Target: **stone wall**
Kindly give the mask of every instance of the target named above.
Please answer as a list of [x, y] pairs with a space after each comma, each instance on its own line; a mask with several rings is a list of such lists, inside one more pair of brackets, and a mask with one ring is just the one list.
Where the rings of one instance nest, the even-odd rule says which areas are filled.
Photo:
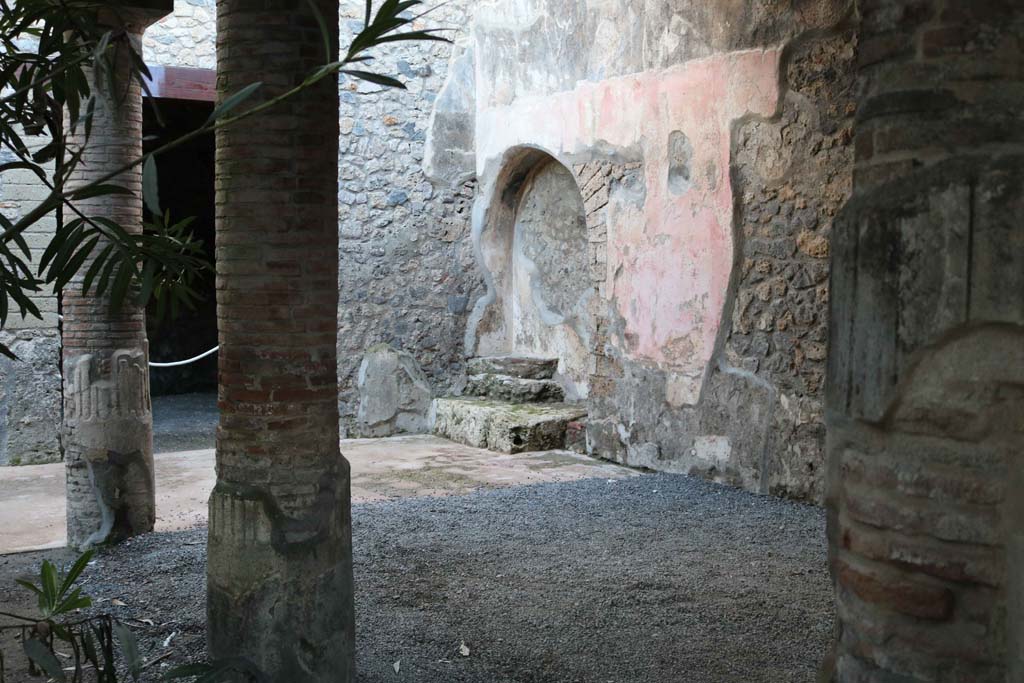
[[215, 49], [216, 18], [215, 0], [175, 0], [173, 12], [148, 28], [144, 36], [143, 46], [146, 63], [152, 66], [173, 66], [214, 69], [216, 60]]
[[[391, 346], [415, 378], [417, 412], [423, 404], [424, 385], [435, 395], [448, 391], [460, 375], [465, 318], [483, 283], [473, 261], [469, 230], [469, 217], [474, 185], [471, 174], [435, 188], [422, 173], [425, 131], [446, 74], [453, 47], [439, 43], [416, 43], [379, 50], [372, 69], [399, 77], [409, 89], [400, 91], [343, 79], [340, 86], [341, 112], [339, 251], [340, 262], [339, 353], [339, 400], [343, 430], [376, 435], [411, 429], [426, 423], [396, 404], [393, 419], [380, 418], [390, 409], [389, 387], [406, 385], [404, 379], [379, 377], [374, 372], [358, 374], [365, 353], [383, 343]], [[59, 357], [56, 297], [46, 296], [39, 302], [47, 317], [39, 332], [17, 331], [18, 345], [31, 347], [32, 362], [2, 370], [7, 389], [0, 393], [0, 413], [8, 422], [0, 436], [0, 463], [59, 458], [60, 378], [58, 363], [44, 370], [43, 356]], [[215, 68], [215, 0], [176, 0], [173, 13], [147, 29], [143, 43], [148, 65]], [[42, 188], [31, 179], [6, 172], [0, 198], [4, 211], [17, 214], [22, 202], [41, 196]], [[466, 3], [453, 3], [429, 14], [428, 25], [455, 28], [449, 37], [461, 40]], [[361, 26], [365, 5], [358, 1], [343, 2], [340, 19], [343, 45]], [[23, 415], [17, 386], [49, 392], [47, 401], [36, 401]], [[374, 406], [374, 425], [359, 422], [359, 403]], [[29, 236], [33, 245], [45, 243], [46, 234]], [[40, 337], [38, 350], [28, 337]]]
[[[32, 297], [43, 318], [21, 318], [16, 308], [12, 310], [4, 329], [0, 334], [0, 340], [14, 351], [19, 360], [0, 358], [0, 465], [32, 464], [59, 461], [62, 457], [60, 436], [61, 422], [61, 388], [58, 301], [52, 290], [47, 289]], [[46, 197], [47, 190], [30, 171], [23, 170], [4, 171], [0, 180], [0, 209], [8, 219], [15, 220]], [[55, 220], [50, 216], [39, 221], [24, 234], [36, 264], [55, 229]], [[42, 147], [49, 139], [39, 136], [23, 136], [32, 149]], [[13, 161], [15, 157], [6, 151], [0, 151], [0, 164]]]
[[[475, 62], [475, 91], [466, 112], [475, 165], [456, 153], [431, 170], [440, 178], [477, 171], [480, 183], [473, 227], [489, 292], [477, 300], [466, 333], [467, 355], [515, 351], [503, 288], [503, 231], [513, 231], [517, 185], [530, 169], [509, 172], [527, 150], [538, 149], [575, 171], [587, 212], [590, 260], [599, 294], [590, 304], [588, 409], [588, 447], [593, 453], [633, 465], [694, 474], [756, 490], [821, 501], [824, 471], [822, 407], [830, 221], [851, 190], [852, 156], [850, 128], [854, 47], [852, 3], [844, 1], [791, 4], [670, 2], [636, 17], [629, 3], [495, 1], [478, 6], [468, 53]], [[449, 111], [432, 136], [451, 148], [454, 115]], [[465, 100], [446, 92], [445, 103]]]
[[736, 224], [739, 250], [729, 328], [715, 372], [715, 382], [729, 383], [728, 375], [761, 387], [769, 397], [767, 434], [760, 447], [763, 470], [757, 474], [762, 491], [820, 501], [823, 494], [825, 438], [823, 404], [828, 319], [830, 246], [833, 220], [850, 193], [852, 180], [852, 115], [854, 111], [853, 77], [856, 41], [853, 28], [845, 24], [833, 30], [799, 37], [788, 44], [780, 67], [784, 85], [779, 114], [767, 120], [747, 120], [736, 127], [733, 143], [733, 172], [737, 205]]
[[[62, 458], [61, 439], [61, 378], [60, 363], [61, 343], [58, 316], [58, 297], [48, 289], [33, 298], [43, 315], [42, 321], [32, 318], [21, 320], [15, 312], [0, 335], [3, 341], [16, 350], [20, 360], [0, 359], [0, 464], [27, 464], [58, 461]], [[146, 31], [143, 50], [148, 64], [212, 68], [214, 64], [214, 0], [177, 0], [174, 13]], [[28, 170], [6, 171], [0, 180], [0, 211], [10, 218], [16, 218], [45, 197], [46, 189]], [[36, 263], [55, 229], [55, 220], [47, 217], [25, 234]], [[25, 136], [31, 147], [40, 147], [46, 142], [42, 137]], [[0, 155], [0, 164], [13, 160]]]
[[[452, 46], [441, 43], [400, 43], [378, 50], [372, 69], [399, 77], [409, 89], [401, 91], [349, 80], [341, 82], [339, 289], [339, 403], [343, 430], [350, 435], [380, 435], [398, 430], [397, 423], [386, 418], [385, 396], [396, 381], [359, 382], [359, 369], [365, 353], [386, 343], [405, 358], [396, 368], [406, 368], [409, 358], [417, 364], [436, 395], [447, 392], [458, 377], [463, 359], [461, 343], [468, 309], [481, 292], [481, 279], [473, 260], [468, 224], [474, 183], [460, 182], [434, 187], [423, 173], [425, 133], [435, 99], [446, 77]], [[444, 6], [424, 19], [432, 26], [462, 27], [465, 23], [464, 1]], [[351, 1], [342, 3], [342, 44], [361, 26], [365, 5]], [[358, 418], [360, 402], [374, 406], [372, 424]], [[397, 398], [393, 415], [405, 412]], [[402, 418], [402, 425], [420, 424], [415, 420]], [[407, 385], [420, 387], [422, 382], [418, 380]], [[459, 32], [448, 35], [458, 40]]]

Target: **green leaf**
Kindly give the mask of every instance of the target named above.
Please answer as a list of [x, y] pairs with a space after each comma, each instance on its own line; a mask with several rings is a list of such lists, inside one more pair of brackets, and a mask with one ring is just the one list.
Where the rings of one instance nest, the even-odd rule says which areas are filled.
[[406, 89], [405, 85], [396, 79], [391, 77], [364, 71], [343, 69], [342, 72], [359, 79], [387, 87], [393, 87], [401, 89]]
[[62, 599], [54, 614], [65, 614], [78, 609], [82, 609], [91, 606], [92, 600], [87, 596], [81, 595], [81, 588], [75, 588], [67, 598]]
[[83, 221], [79, 217], [61, 226], [52, 238], [40, 258], [39, 267], [40, 272], [44, 271], [51, 262], [65, 246], [70, 235], [74, 235], [76, 230], [80, 227]]
[[44, 643], [37, 639], [33, 638], [29, 638], [24, 641], [23, 646], [26, 655], [41, 669], [51, 678], [59, 682], [66, 682], [66, 677], [61, 664], [53, 653]]
[[324, 59], [325, 63], [330, 63], [334, 55], [332, 55], [331, 36], [323, 16], [316, 4], [314, 0], [306, 0], [320, 29], [325, 54]]
[[412, 31], [382, 37], [377, 40], [378, 44], [403, 41], [426, 41], [451, 42], [451, 40], [442, 36], [434, 35], [437, 32], [446, 29], [426, 29], [428, 30]]
[[144, 163], [142, 174], [142, 187], [144, 203], [149, 210], [155, 214], [160, 214], [158, 174], [156, 162], [154, 156], [149, 156]]
[[86, 112], [79, 121], [84, 123], [85, 137], [88, 138], [91, 136], [92, 125], [94, 120], [96, 101], [96, 97], [92, 96], [88, 99], [86, 106]]
[[155, 275], [158, 265], [156, 259], [148, 259], [144, 267], [139, 295], [137, 299], [139, 306], [145, 307], [149, 300], [153, 290], [155, 281]]
[[16, 583], [38, 595], [40, 595], [42, 592], [38, 587], [29, 581], [24, 579], [16, 579]]
[[93, 664], [94, 668], [99, 669], [101, 668], [99, 662], [92, 632], [86, 627], [83, 631], [81, 638], [83, 650], [87, 661]]
[[67, 591], [75, 583], [95, 554], [95, 550], [88, 550], [79, 556], [68, 570], [61, 588], [62, 593]]
[[40, 573], [42, 592], [39, 597], [40, 603], [40, 608], [45, 618], [51, 616], [57, 602], [58, 594], [58, 580], [56, 568], [50, 561], [44, 559]]
[[14, 361], [19, 361], [19, 359], [7, 345], [0, 343], [0, 354]]
[[63, 288], [78, 272], [84, 262], [100, 240], [100, 236], [95, 236], [88, 242], [82, 246], [66, 264], [61, 275], [56, 280], [55, 287], [59, 290]]
[[214, 110], [204, 124], [204, 127], [216, 121], [252, 95], [262, 86], [262, 82], [255, 82], [245, 87], [228, 97], [219, 105]]
[[82, 282], [82, 291], [83, 295], [87, 295], [91, 289], [92, 283], [114, 248], [115, 244], [107, 244], [93, 260]]
[[114, 195], [129, 195], [133, 193], [129, 190], [120, 186], [108, 184], [101, 184], [92, 186], [85, 187], [78, 190], [72, 190], [69, 195], [69, 198], [74, 201], [79, 201], [99, 196]]
[[96, 290], [96, 296], [102, 296], [107, 290], [109, 280], [114, 270], [119, 262], [117, 258], [109, 258], [102, 270]]
[[27, 162], [12, 162], [8, 163], [0, 164], [0, 173], [3, 173], [12, 170], [22, 169], [31, 171], [42, 180], [46, 179], [45, 173], [40, 166]]
[[112, 312], [116, 314], [121, 311], [126, 300], [131, 283], [134, 268], [132, 263], [122, 260], [117, 263], [116, 273], [111, 287], [110, 300], [110, 307]]
[[136, 638], [133, 632], [121, 623], [115, 621], [113, 625], [113, 631], [118, 641], [125, 664], [134, 681], [138, 681], [142, 668], [142, 660], [140, 655]]

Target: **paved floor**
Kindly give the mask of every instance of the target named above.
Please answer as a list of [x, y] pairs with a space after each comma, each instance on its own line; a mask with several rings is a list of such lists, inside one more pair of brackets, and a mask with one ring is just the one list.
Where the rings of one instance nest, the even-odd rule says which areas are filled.
[[[565, 451], [507, 455], [464, 446], [433, 436], [420, 435], [379, 439], [343, 440], [342, 450], [352, 467], [352, 502], [365, 502], [413, 496], [436, 496], [468, 493], [475, 490], [535, 483], [568, 481], [594, 477], [613, 479], [636, 475], [635, 471]], [[0, 468], [0, 554], [65, 545], [65, 515], [64, 464], [55, 464]], [[214, 450], [205, 449], [179, 452], [159, 453], [155, 456], [157, 488], [157, 531], [172, 531], [193, 527], [206, 522], [206, 502], [214, 483]]]
[[[359, 683], [788, 683], [811, 682], [831, 640], [834, 618], [826, 557], [824, 517], [820, 509], [722, 487], [678, 475], [646, 474], [565, 452], [500, 455], [425, 436], [342, 442], [353, 471], [353, 556], [355, 561], [358, 677]], [[156, 405], [158, 450], [171, 450], [157, 455], [159, 530], [100, 551], [81, 584], [97, 610], [111, 613], [135, 630], [146, 666], [142, 680], [155, 682], [170, 666], [202, 660], [205, 656], [205, 502], [213, 482], [212, 442], [216, 410], [212, 399], [179, 397]], [[0, 552], [63, 542], [63, 466], [0, 468]], [[60, 548], [0, 555], [0, 607], [17, 612], [34, 610], [35, 598], [12, 581], [16, 577], [36, 574], [42, 559], [67, 563], [75, 553]], [[20, 644], [0, 641], [0, 654], [16, 658]]]

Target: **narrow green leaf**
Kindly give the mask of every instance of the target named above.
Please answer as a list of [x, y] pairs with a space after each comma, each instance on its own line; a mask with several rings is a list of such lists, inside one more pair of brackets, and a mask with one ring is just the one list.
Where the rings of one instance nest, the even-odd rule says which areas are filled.
[[57, 601], [59, 586], [56, 567], [48, 560], [43, 561], [40, 573], [42, 592], [41, 599], [45, 598], [46, 602], [46, 606], [44, 610], [44, 616], [49, 616]]
[[110, 308], [113, 313], [119, 313], [122, 309], [126, 299], [132, 277], [132, 266], [123, 260], [117, 263], [116, 274], [111, 288], [110, 301]]
[[225, 99], [221, 104], [216, 107], [204, 124], [204, 126], [209, 125], [223, 116], [252, 95], [262, 86], [262, 82], [256, 82], [246, 86]]
[[359, 79], [387, 87], [393, 87], [401, 89], [406, 89], [405, 85], [396, 79], [391, 77], [364, 71], [343, 69], [342, 72]]
[[40, 166], [27, 162], [10, 162], [8, 163], [0, 164], [0, 173], [19, 169], [31, 171], [42, 180], [46, 179], [45, 173]]
[[94, 120], [96, 101], [96, 97], [91, 95], [87, 101], [86, 112], [82, 118], [82, 122], [84, 123], [85, 137], [88, 139], [91, 135], [92, 125]]
[[82, 633], [81, 640], [85, 657], [87, 661], [91, 663], [98, 671], [101, 667], [98, 658], [94, 640], [92, 633], [88, 628], [84, 628]]
[[133, 632], [120, 622], [115, 621], [113, 625], [113, 630], [120, 646], [121, 653], [129, 672], [134, 680], [138, 681], [142, 668], [143, 663], [140, 655], [136, 638]]
[[88, 550], [80, 555], [68, 570], [65, 576], [64, 581], [61, 587], [61, 593], [66, 592], [75, 583], [95, 554], [94, 550]]
[[101, 273], [99, 282], [98, 282], [96, 290], [96, 296], [102, 296], [107, 290], [110, 278], [119, 261], [116, 255], [113, 257], [108, 259]]
[[111, 252], [114, 248], [114, 244], [107, 244], [93, 260], [83, 280], [82, 287], [83, 296], [88, 294], [94, 281], [100, 270], [105, 263]]
[[[324, 50], [324, 60], [326, 64], [333, 60], [331, 41], [331, 36], [323, 16], [316, 4], [315, 0], [306, 0], [318, 24], [321, 34]], [[338, 23], [335, 20], [335, 25]]]
[[40, 257], [39, 268], [40, 273], [44, 272], [54, 259], [57, 258], [59, 253], [67, 247], [68, 241], [80, 232], [79, 229], [84, 221], [80, 218], [76, 218], [63, 225], [55, 234]]
[[66, 677], [61, 664], [51, 650], [42, 642], [35, 638], [29, 638], [24, 641], [23, 646], [26, 655], [41, 669], [51, 678], [62, 683], [66, 681]]
[[144, 203], [149, 210], [154, 214], [160, 215], [158, 172], [155, 157], [149, 156], [144, 163], [142, 174], [142, 187]]
[[156, 271], [158, 266], [157, 261], [151, 258], [147, 260], [144, 267], [141, 281], [140, 290], [137, 300], [139, 306], [145, 307], [148, 303], [153, 290]]
[[75, 588], [69, 596], [62, 600], [55, 611], [56, 614], [66, 614], [75, 610], [87, 608], [92, 605], [92, 600], [87, 596], [81, 594], [81, 588]]
[[129, 195], [133, 193], [129, 190], [121, 186], [106, 184], [94, 185], [96, 186], [85, 187], [79, 190], [72, 190], [69, 195], [70, 199], [75, 201], [79, 201], [99, 196], [114, 195]]
[[426, 29], [428, 30], [412, 31], [382, 37], [377, 40], [378, 44], [403, 41], [433, 41], [449, 43], [452, 41], [442, 36], [434, 35], [437, 32], [446, 29]]

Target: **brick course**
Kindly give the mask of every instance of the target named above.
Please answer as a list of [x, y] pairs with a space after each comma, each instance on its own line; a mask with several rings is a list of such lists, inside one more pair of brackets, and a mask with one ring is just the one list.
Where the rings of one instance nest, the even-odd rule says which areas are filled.
[[[211, 497], [208, 565], [210, 648], [213, 657], [247, 656], [275, 680], [352, 680], [354, 655], [348, 465], [339, 451], [336, 367], [338, 291], [337, 231], [338, 107], [335, 79], [326, 79], [263, 114], [217, 132], [216, 201], [220, 424], [217, 435], [217, 485]], [[218, 92], [221, 99], [255, 81], [265, 84], [243, 109], [281, 93], [325, 61], [317, 22], [309, 10], [284, 1], [222, 0], [218, 5]], [[319, 1], [323, 16], [337, 15], [337, 2]]]

